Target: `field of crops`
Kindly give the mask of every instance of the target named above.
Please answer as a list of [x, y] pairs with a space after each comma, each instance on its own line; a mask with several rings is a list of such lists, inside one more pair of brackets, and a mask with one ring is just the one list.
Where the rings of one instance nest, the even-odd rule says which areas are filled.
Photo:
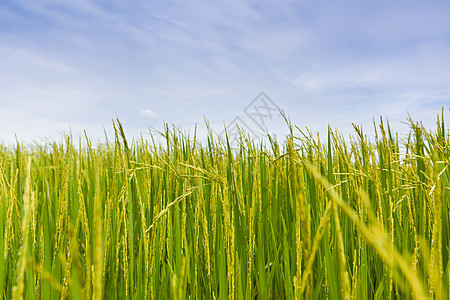
[[15, 147], [0, 146], [0, 299], [101, 299], [327, 299], [447, 299], [449, 293], [450, 139], [441, 115], [435, 129], [429, 130], [411, 120], [409, 136], [401, 138], [381, 122], [375, 127], [376, 138], [369, 142], [362, 129], [356, 126], [354, 137], [348, 142], [336, 131], [331, 130], [323, 140], [290, 124], [291, 134], [282, 141], [270, 139], [264, 145], [243, 135], [236, 147], [209, 134], [203, 143], [175, 128], [165, 128], [163, 144], [153, 143], [151, 137], [132, 140], [123, 133], [122, 125], [115, 120], [116, 139], [102, 145], [93, 145], [87, 139], [87, 146], [78, 149], [69, 135], [64, 143], [25, 147], [19, 144]]

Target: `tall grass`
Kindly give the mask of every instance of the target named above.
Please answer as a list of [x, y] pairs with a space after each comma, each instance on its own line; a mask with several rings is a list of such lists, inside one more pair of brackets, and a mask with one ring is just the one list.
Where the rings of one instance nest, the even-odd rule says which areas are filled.
[[165, 145], [142, 137], [129, 144], [119, 121], [114, 122], [115, 141], [94, 147], [86, 136], [87, 146], [78, 149], [69, 135], [61, 145], [56, 143], [31, 147], [0, 147], [0, 299], [92, 299], [168, 299], [303, 299], [445, 299], [449, 297], [450, 140], [441, 115], [434, 131], [428, 131], [421, 124], [410, 121], [411, 134], [402, 142], [382, 121], [375, 127], [376, 139], [371, 143], [360, 127], [355, 126], [355, 134], [350, 143], [331, 128], [325, 142], [289, 124], [291, 132], [282, 143], [270, 138], [268, 143], [262, 145], [243, 133], [237, 146], [231, 146], [228, 139], [222, 142], [209, 133], [204, 144], [175, 128], [164, 130]]

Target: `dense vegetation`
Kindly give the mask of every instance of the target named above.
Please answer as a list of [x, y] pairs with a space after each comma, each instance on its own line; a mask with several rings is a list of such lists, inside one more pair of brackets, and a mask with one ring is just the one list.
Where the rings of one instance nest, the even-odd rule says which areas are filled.
[[382, 122], [376, 126], [376, 137], [372, 143], [356, 125], [354, 138], [348, 141], [331, 129], [325, 142], [290, 125], [291, 132], [282, 143], [272, 139], [264, 145], [243, 134], [237, 146], [215, 139], [211, 133], [203, 144], [175, 128], [162, 133], [166, 142], [159, 144], [143, 138], [128, 143], [120, 123], [115, 121], [116, 135], [114, 142], [93, 146], [88, 139], [85, 147], [77, 148], [69, 135], [64, 143], [25, 147], [19, 144], [15, 147], [0, 146], [0, 299], [55, 299], [61, 298], [156, 299], [229, 299], [326, 299], [402, 299], [447, 298], [449, 294], [450, 139], [441, 116], [437, 122], [437, 129], [429, 131], [418, 123], [410, 122], [411, 134], [402, 140]]

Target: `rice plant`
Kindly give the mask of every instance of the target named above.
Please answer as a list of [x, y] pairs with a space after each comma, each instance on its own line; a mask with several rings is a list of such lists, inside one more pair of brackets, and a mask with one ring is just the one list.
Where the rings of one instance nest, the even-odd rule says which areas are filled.
[[355, 135], [349, 140], [330, 128], [325, 140], [287, 122], [291, 133], [281, 142], [269, 136], [267, 143], [257, 142], [243, 132], [236, 146], [228, 139], [220, 141], [210, 132], [203, 143], [178, 129], [166, 126], [161, 134], [166, 142], [157, 144], [152, 137], [128, 140], [119, 120], [113, 122], [116, 134], [113, 142], [95, 145], [85, 136], [86, 147], [75, 147], [72, 136], [66, 136], [64, 142], [26, 147], [19, 143], [14, 148], [0, 145], [0, 299], [12, 299], [328, 299], [445, 299], [449, 298], [450, 140], [442, 115], [437, 118], [436, 129], [429, 130], [409, 119], [410, 135], [401, 140], [382, 119], [375, 127], [375, 141], [370, 141], [360, 127], [355, 126]]

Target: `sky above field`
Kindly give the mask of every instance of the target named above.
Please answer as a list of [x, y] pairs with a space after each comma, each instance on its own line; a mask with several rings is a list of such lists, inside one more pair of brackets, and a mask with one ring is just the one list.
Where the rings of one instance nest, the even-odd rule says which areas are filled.
[[177, 125], [192, 133], [197, 123], [199, 135], [205, 135], [205, 118], [218, 135], [226, 124], [232, 127], [235, 121], [255, 134], [266, 130], [282, 135], [284, 128], [276, 108], [283, 109], [293, 122], [301, 128], [308, 126], [310, 130], [324, 132], [328, 124], [346, 134], [352, 133], [352, 123], [362, 125], [366, 132], [373, 132], [373, 120], [382, 116], [390, 121], [392, 129], [405, 133], [409, 126], [402, 124], [409, 116], [431, 128], [435, 125], [436, 115], [444, 107], [446, 116], [450, 118], [450, 1], [288, 1], [85, 1], [26, 1], [16, 0], [0, 2], [0, 141], [11, 142], [18, 138], [25, 141], [59, 140], [63, 132], [72, 132], [76, 137], [85, 130], [92, 139], [103, 139], [103, 132], [112, 133], [112, 119], [119, 117], [129, 135], [135, 136], [152, 128], [161, 129], [164, 122]]

